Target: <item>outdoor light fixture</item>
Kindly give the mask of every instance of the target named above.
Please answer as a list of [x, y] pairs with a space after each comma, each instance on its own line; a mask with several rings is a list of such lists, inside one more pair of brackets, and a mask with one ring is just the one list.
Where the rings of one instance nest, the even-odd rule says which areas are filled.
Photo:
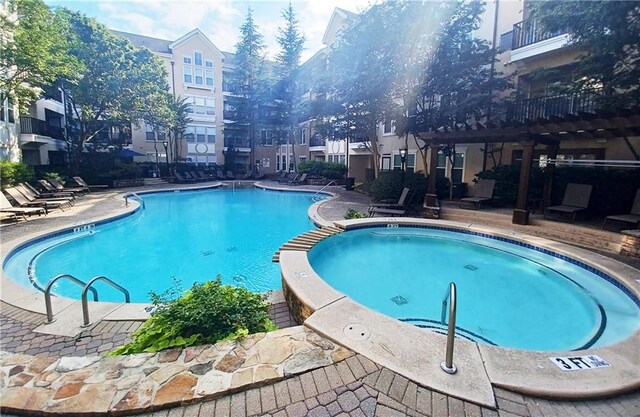
[[168, 147], [168, 143], [165, 139], [162, 144], [163, 144], [165, 150], [165, 154], [167, 166], [168, 167], [169, 167], [169, 160]]
[[403, 148], [399, 150], [401, 162], [401, 168], [403, 172], [406, 170], [406, 165], [405, 167], [406, 162], [407, 152], [408, 150], [405, 148]]

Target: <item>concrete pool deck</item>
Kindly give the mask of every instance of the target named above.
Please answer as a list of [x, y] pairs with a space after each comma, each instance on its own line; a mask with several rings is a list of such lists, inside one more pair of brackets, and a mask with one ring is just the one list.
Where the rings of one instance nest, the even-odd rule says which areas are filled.
[[[342, 412], [352, 415], [542, 415], [637, 415], [640, 411], [640, 396], [638, 392], [606, 400], [572, 402], [548, 401], [492, 387], [496, 407], [483, 407], [466, 400], [463, 395], [449, 396], [414, 383], [411, 372], [394, 372], [381, 363], [370, 362], [365, 356], [356, 355], [335, 363], [306, 371], [275, 383], [253, 388], [249, 386], [212, 400], [201, 398], [200, 402], [155, 412], [159, 415], [248, 415], [265, 413], [290, 416], [307, 415], [335, 415]], [[43, 233], [48, 228], [56, 229], [95, 221], [102, 214], [109, 217], [123, 208], [117, 193], [107, 192], [88, 196], [86, 200], [82, 199], [73, 211], [50, 215], [45, 218], [2, 227], [3, 255], [5, 243], [12, 243], [20, 237]], [[0, 387], [5, 395], [9, 388], [20, 387], [21, 397], [34, 388], [33, 380], [25, 381], [32, 370], [28, 367], [19, 371], [14, 352], [34, 333], [32, 329], [16, 336], [21, 330], [11, 334], [10, 343], [5, 343], [5, 336], [15, 322], [42, 320], [43, 301], [39, 311], [16, 309], [8, 319], [6, 313], [14, 308], [0, 303], [3, 335], [2, 350], [9, 352], [3, 357]], [[335, 189], [339, 196], [317, 207], [317, 214], [331, 223], [340, 219], [348, 207], [365, 211], [368, 201], [365, 196]], [[13, 305], [19, 299], [8, 296], [2, 283], [2, 299]], [[59, 352], [46, 351], [47, 346], [42, 346], [43, 352], [35, 354], [36, 359], [44, 354], [66, 357]], [[76, 394], [64, 398], [76, 398], [87, 392], [88, 387], [83, 385]], [[121, 315], [118, 320], [108, 321], [111, 331], [122, 320], [127, 315]], [[55, 410], [42, 409], [41, 413], [56, 414]], [[100, 414], [116, 412], [102, 409], [94, 411]], [[157, 408], [178, 405], [174, 402], [165, 404]], [[9, 408], [13, 412], [20, 413], [20, 408]], [[123, 192], [142, 190], [132, 189]], [[104, 324], [104, 320], [95, 326]], [[118, 334], [130, 334], [126, 331]]]

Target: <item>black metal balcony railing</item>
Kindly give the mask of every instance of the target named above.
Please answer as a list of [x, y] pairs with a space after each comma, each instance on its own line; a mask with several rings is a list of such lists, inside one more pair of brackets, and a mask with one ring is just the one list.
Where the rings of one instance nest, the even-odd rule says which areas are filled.
[[323, 138], [311, 138], [309, 142], [309, 146], [312, 147], [325, 146], [325, 139]]
[[54, 139], [64, 140], [64, 132], [62, 128], [57, 127], [49, 125], [46, 121], [27, 116], [20, 116], [20, 132], [26, 134], [33, 134], [50, 137]]
[[512, 50], [513, 50], [545, 40], [566, 33], [566, 30], [554, 31], [549, 31], [543, 30], [539, 23], [534, 20], [527, 20], [520, 22], [513, 25], [512, 42]]
[[527, 120], [547, 119], [552, 116], [556, 116], [560, 117], [570, 114], [576, 114], [580, 112], [593, 113], [596, 109], [600, 108], [599, 103], [601, 96], [601, 92], [597, 91], [586, 91], [576, 94], [569, 94], [549, 96], [527, 99], [516, 101], [508, 114], [508, 120], [515, 121], [523, 123]]
[[250, 148], [250, 142], [248, 139], [238, 138], [225, 138], [224, 142], [224, 146], [227, 147], [232, 146], [236, 148]]

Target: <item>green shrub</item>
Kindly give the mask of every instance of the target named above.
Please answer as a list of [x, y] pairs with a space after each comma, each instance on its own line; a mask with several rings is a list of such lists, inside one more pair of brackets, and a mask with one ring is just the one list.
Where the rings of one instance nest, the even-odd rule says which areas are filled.
[[330, 179], [340, 179], [344, 177], [346, 173], [346, 166], [343, 164], [315, 160], [311, 161], [303, 161], [298, 166], [298, 172], [302, 173], [306, 173], [309, 175], [323, 177]]
[[353, 209], [349, 208], [345, 216], [343, 217], [346, 219], [358, 219], [367, 217], [366, 214]]
[[159, 295], [151, 293], [152, 304], [157, 308], [150, 318], [136, 331], [132, 334], [133, 341], [112, 351], [108, 355], [116, 355], [158, 351], [171, 348], [181, 348], [198, 344], [211, 344], [221, 340], [241, 338], [251, 333], [271, 331], [276, 328], [268, 314], [268, 303], [264, 302], [263, 297], [245, 289], [222, 284], [220, 275], [215, 280], [203, 283], [194, 283], [191, 289], [178, 298], [174, 298], [180, 291], [175, 289]]
[[[477, 177], [483, 179], [495, 179], [494, 196], [496, 203], [503, 205], [515, 205], [517, 199], [520, 170], [520, 166], [502, 165], [476, 174]], [[538, 167], [532, 167], [531, 175], [529, 184], [530, 196], [541, 197], [544, 180], [544, 172]]]
[[0, 161], [0, 175], [2, 188], [10, 187], [18, 183], [31, 181], [34, 177], [34, 172], [30, 166], [21, 162]]
[[394, 170], [392, 171], [384, 171], [371, 183], [371, 190], [372, 196], [375, 201], [386, 200], [397, 200], [401, 194], [404, 187], [411, 188], [412, 201], [415, 203], [423, 201], [426, 193], [428, 184], [427, 179], [422, 173], [416, 173], [404, 172], [404, 176], [401, 170]]

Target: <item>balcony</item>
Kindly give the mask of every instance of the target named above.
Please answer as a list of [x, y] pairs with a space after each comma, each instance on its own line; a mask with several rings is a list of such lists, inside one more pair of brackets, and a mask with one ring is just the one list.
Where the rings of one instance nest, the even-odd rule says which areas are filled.
[[235, 148], [250, 148], [250, 141], [249, 139], [241, 138], [231, 138], [225, 137], [224, 144], [225, 147], [233, 146]]
[[569, 37], [566, 31], [557, 31], [553, 32], [542, 29], [537, 21], [530, 19], [514, 24], [512, 33], [511, 58], [512, 62], [528, 58], [550, 52], [564, 47], [568, 42]]
[[592, 113], [599, 108], [599, 100], [602, 96], [600, 91], [585, 91], [578, 94], [569, 94], [549, 96], [526, 99], [517, 101], [510, 110], [507, 117], [509, 121], [516, 121], [524, 124], [527, 120], [548, 119], [554, 116], [561, 117], [570, 114], [577, 114], [580, 112]]
[[324, 138], [312, 137], [309, 142], [309, 146], [310, 148], [315, 147], [324, 147], [325, 145], [325, 140]]
[[20, 134], [27, 134], [43, 136], [49, 137], [53, 139], [64, 140], [64, 130], [61, 128], [49, 125], [46, 121], [26, 116], [20, 116]]

